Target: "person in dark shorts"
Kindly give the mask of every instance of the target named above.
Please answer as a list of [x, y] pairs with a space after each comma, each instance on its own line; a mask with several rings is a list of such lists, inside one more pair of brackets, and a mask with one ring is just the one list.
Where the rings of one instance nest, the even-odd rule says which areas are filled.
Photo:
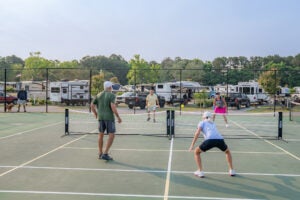
[[[115, 119], [114, 115], [117, 117], [118, 123], [121, 123], [122, 121], [118, 113], [115, 103], [115, 96], [112, 92], [112, 83], [109, 81], [105, 81], [104, 84], [104, 91], [103, 91], [96, 96], [91, 105], [91, 109], [99, 123], [99, 134], [98, 141], [99, 155], [99, 159], [108, 160], [112, 160], [112, 157], [108, 155], [109, 150], [113, 143], [115, 135], [116, 130], [115, 125]], [[105, 132], [109, 135], [105, 148], [103, 152], [103, 141]]]
[[216, 127], [215, 123], [211, 120], [212, 116], [213, 115], [209, 112], [204, 112], [203, 117], [202, 115], [203, 120], [198, 124], [198, 127], [196, 131], [191, 145], [188, 151], [192, 151], [197, 140], [201, 132], [203, 133], [204, 139], [203, 143], [198, 147], [195, 148], [194, 152], [194, 156], [198, 169], [198, 170], [194, 172], [194, 175], [203, 178], [204, 174], [202, 166], [200, 154], [209, 150], [214, 147], [218, 148], [225, 153], [229, 168], [229, 175], [231, 176], [235, 176], [235, 170], [233, 169], [232, 158], [230, 151], [224, 140], [223, 136], [220, 134]]

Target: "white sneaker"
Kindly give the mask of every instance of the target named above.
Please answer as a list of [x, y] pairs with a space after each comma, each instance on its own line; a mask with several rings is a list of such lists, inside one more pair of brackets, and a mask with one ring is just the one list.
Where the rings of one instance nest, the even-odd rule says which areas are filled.
[[231, 169], [230, 171], [229, 169], [229, 175], [231, 176], [235, 176], [236, 174], [235, 170]]
[[194, 175], [200, 177], [200, 178], [204, 178], [204, 173], [205, 172], [201, 171], [198, 170], [194, 172]]
[[229, 126], [227, 123], [226, 125], [225, 125], [227, 129]]

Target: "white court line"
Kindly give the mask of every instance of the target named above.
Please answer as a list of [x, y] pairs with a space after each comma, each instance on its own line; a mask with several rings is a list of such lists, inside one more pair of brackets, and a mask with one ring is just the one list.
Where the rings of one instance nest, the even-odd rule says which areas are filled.
[[285, 139], [283, 140], [290, 142], [288, 141], [295, 142], [299, 142], [300, 140], [300, 139]]
[[35, 158], [20, 165], [15, 167], [14, 168], [0, 174], [0, 178], [1, 177], [20, 168], [25, 166], [26, 165], [35, 161], [43, 157], [60, 149], [70, 144], [83, 138], [87, 136], [88, 135], [84, 135], [80, 137], [64, 144], [46, 153]]
[[[127, 194], [107, 193], [94, 193], [66, 192], [43, 191], [35, 191], [15, 190], [0, 190], [0, 193], [10, 193], [29, 194], [40, 194], [59, 195], [67, 195], [86, 196], [100, 196], [117, 197], [121, 197], [150, 198], [162, 198], [165, 196], [159, 195], [152, 195], [132, 194]], [[211, 197], [207, 197], [201, 196], [203, 197], [191, 196], [169, 196], [170, 198], [175, 199], [197, 199], [216, 200], [261, 200], [259, 199], [255, 199], [237, 198], [229, 198]]]
[[[107, 169], [99, 168], [77, 168], [61, 167], [57, 167], [37, 166], [21, 166], [23, 167], [19, 167], [19, 169], [30, 169], [51, 170], [56, 170], [77, 171], [97, 171], [112, 172], [116, 172], [137, 173], [158, 173], [187, 174], [191, 174], [192, 177], [193, 175], [194, 171], [183, 171], [153, 170], [144, 170], [124, 169], [117, 169], [105, 168]], [[265, 173], [244, 172], [243, 174], [242, 172], [237, 174], [237, 175], [250, 176], [270, 176], [291, 177], [300, 177], [300, 174], [285, 174]], [[205, 172], [206, 174], [219, 175], [228, 175], [228, 172]], [[0, 166], [0, 168], [14, 168], [19, 166]]]
[[170, 150], [168, 163], [167, 174], [165, 185], [164, 200], [168, 200], [169, 190], [170, 182], [171, 168], [172, 164], [172, 160], [173, 148], [174, 138], [172, 137], [170, 145]]
[[21, 135], [25, 133], [31, 132], [37, 130], [45, 128], [52, 126], [57, 125], [61, 123], [65, 123], [63, 122], [59, 122], [57, 123], [51, 124], [44, 126], [36, 128], [29, 130], [24, 131], [10, 135], [6, 136], [0, 137], [0, 141], [2, 139], [4, 139], [12, 137], [19, 135]]
[[[50, 167], [34, 166], [30, 166], [29, 165], [25, 166], [19, 167], [19, 169], [26, 169], [55, 170], [77, 171], [93, 171], [116, 172], [137, 173], [168, 173], [168, 170], [153, 170], [133, 169], [116, 169], [90, 168], [70, 167]], [[276, 176], [289, 177], [300, 177], [300, 174], [284, 174], [264, 173], [244, 172], [243, 174], [242, 172], [237, 174], [237, 175], [248, 176], [271, 176], [278, 177]], [[170, 171], [171, 174], [189, 174], [193, 175], [194, 171]], [[221, 175], [228, 175], [228, 172], [210, 172], [205, 171], [206, 174]], [[7, 165], [9, 166], [0, 166], [0, 168], [14, 168], [19, 166], [11, 166]]]
[[278, 149], [279, 149], [292, 157], [300, 161], [300, 158], [297, 156], [284, 149], [283, 148], [278, 146], [279, 145], [274, 144], [271, 142], [258, 135], [252, 131], [241, 125], [236, 122], [231, 120], [232, 122], [241, 128], [257, 137], [260, 139], [261, 139], [265, 142], [273, 146]]

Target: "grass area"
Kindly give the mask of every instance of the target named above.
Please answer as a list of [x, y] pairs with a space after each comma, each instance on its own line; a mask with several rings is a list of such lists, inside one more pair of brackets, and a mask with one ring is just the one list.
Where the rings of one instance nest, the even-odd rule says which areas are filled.
[[[255, 113], [259, 112], [257, 113], [264, 112], [273, 112], [274, 110], [274, 105], [262, 105], [258, 106], [253, 106], [249, 107], [252, 108], [246, 111], [249, 112], [257, 112]], [[275, 109], [276, 112], [289, 112], [289, 110], [285, 107], [280, 106], [276, 106]]]

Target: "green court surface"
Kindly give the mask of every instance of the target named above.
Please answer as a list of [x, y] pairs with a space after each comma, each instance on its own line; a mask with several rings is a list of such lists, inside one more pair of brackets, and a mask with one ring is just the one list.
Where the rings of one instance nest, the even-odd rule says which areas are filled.
[[[195, 177], [193, 173], [196, 169], [193, 153], [188, 151], [194, 132], [201, 117], [201, 113], [184, 112], [180, 113], [176, 111], [175, 122], [175, 138], [169, 139], [166, 135], [166, 115], [165, 111], [157, 113], [156, 123], [146, 121], [147, 117], [143, 111], [135, 114], [121, 114], [123, 122], [117, 125], [117, 134], [110, 153], [114, 160], [109, 162], [98, 159], [97, 140], [97, 122], [92, 115], [84, 113], [70, 113], [70, 135], [64, 135], [64, 113], [0, 113], [0, 200], [37, 200], [43, 199], [86, 200], [97, 199], [120, 200], [189, 199], [298, 199], [300, 195], [300, 146], [299, 123], [289, 121], [286, 115], [283, 119], [283, 140], [277, 140], [278, 126], [278, 117], [272, 113], [254, 114], [235, 112], [228, 115], [229, 125], [227, 129], [221, 116], [216, 116], [216, 123], [232, 153], [234, 167], [237, 173], [236, 177], [229, 177], [224, 153], [215, 148], [201, 155], [206, 178]], [[197, 146], [204, 140], [201, 136], [197, 142]]]

